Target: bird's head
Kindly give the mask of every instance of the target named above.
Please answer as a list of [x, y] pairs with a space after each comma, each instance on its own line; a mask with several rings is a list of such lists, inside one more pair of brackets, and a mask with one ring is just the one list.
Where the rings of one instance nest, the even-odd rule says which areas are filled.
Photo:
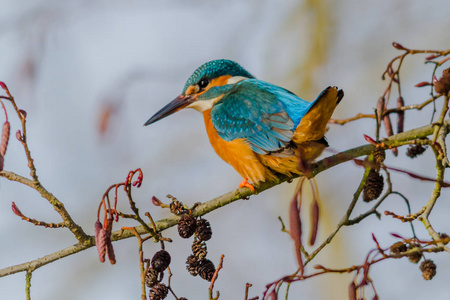
[[219, 100], [223, 97], [224, 93], [231, 89], [233, 84], [245, 79], [254, 77], [237, 63], [230, 60], [221, 59], [207, 62], [195, 70], [187, 81], [181, 94], [152, 116], [144, 125], [149, 125], [170, 115], [186, 107], [193, 108], [201, 112], [210, 108]]

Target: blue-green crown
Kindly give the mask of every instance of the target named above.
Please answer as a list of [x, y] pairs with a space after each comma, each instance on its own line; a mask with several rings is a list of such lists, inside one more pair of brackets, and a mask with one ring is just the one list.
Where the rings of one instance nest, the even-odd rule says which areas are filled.
[[202, 79], [206, 77], [211, 80], [218, 77], [226, 75], [237, 76], [241, 76], [249, 78], [255, 78], [251, 74], [244, 69], [237, 63], [233, 61], [224, 59], [218, 59], [220, 60], [215, 60], [205, 63], [195, 70], [189, 78], [186, 83], [183, 90], [183, 95], [188, 87], [197, 83]]

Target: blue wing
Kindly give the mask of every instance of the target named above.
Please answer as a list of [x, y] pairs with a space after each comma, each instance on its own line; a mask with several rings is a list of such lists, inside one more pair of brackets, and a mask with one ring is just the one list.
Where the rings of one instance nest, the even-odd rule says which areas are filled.
[[214, 105], [211, 111], [211, 117], [213, 125], [220, 137], [228, 141], [240, 138], [245, 138], [250, 144], [255, 152], [259, 154], [265, 154], [278, 151], [288, 146], [291, 140], [295, 130], [301, 119], [309, 110], [314, 103], [301, 99], [292, 93], [282, 88], [260, 80], [254, 79], [247, 79], [237, 83], [220, 101]]

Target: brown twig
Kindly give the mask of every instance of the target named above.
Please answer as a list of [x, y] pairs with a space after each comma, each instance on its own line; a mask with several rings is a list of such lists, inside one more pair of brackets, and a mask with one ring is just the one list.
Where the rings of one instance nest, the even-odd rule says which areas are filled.
[[354, 117], [353, 117], [346, 119], [331, 119], [330, 118], [329, 123], [334, 124], [344, 125], [350, 122], [364, 118], [368, 118], [375, 119], [375, 114], [365, 114], [359, 113]]
[[219, 272], [223, 267], [223, 263], [224, 255], [222, 254], [220, 258], [220, 260], [219, 264], [216, 269], [211, 280], [211, 283], [209, 289], [209, 300], [215, 300], [219, 299], [220, 294], [219, 291], [216, 291], [216, 297], [213, 298], [213, 293], [214, 285], [218, 277]]
[[27, 217], [24, 215], [23, 214], [14, 202], [12, 202], [12, 209], [14, 213], [15, 214], [20, 217], [24, 220], [35, 225], [36, 226], [42, 226], [46, 228], [60, 228], [65, 227], [65, 224], [63, 223], [48, 223]]
[[143, 252], [142, 248], [143, 240], [140, 235], [135, 228], [131, 227], [124, 227], [120, 230], [128, 230], [134, 234], [138, 241], [139, 262], [140, 273], [141, 281], [141, 288], [142, 292], [141, 297], [142, 300], [146, 300], [147, 299], [146, 292], [145, 277], [146, 273], [146, 269], [144, 263], [144, 259]]

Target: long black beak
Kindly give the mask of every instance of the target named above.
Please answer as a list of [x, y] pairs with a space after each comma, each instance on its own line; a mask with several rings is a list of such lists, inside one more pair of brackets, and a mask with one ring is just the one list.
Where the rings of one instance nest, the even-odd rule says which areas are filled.
[[150, 118], [144, 125], [145, 126], [149, 125], [162, 119], [178, 111], [195, 101], [195, 97], [189, 96], [180, 95], [161, 109]]

